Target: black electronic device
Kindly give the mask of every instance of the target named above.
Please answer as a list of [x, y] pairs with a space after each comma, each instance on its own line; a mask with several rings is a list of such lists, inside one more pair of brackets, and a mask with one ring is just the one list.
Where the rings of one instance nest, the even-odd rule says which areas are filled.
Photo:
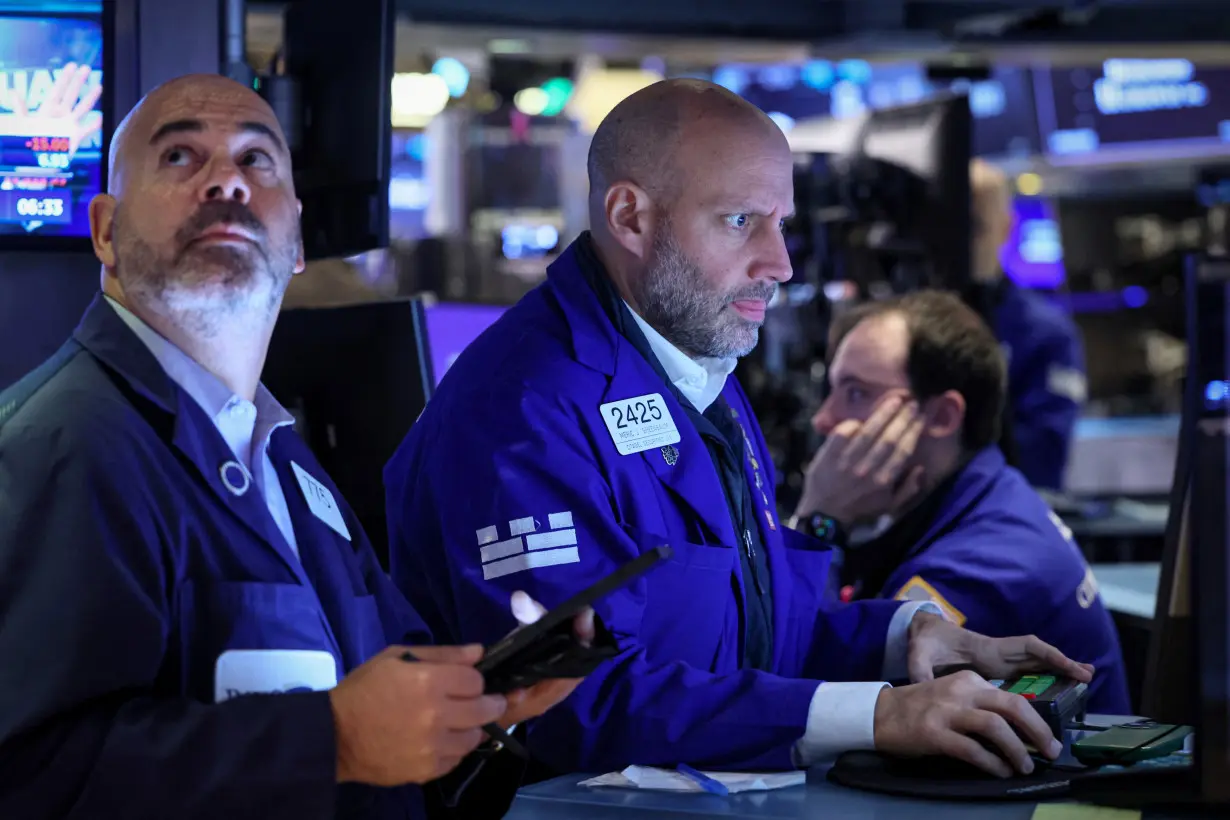
[[476, 667], [484, 675], [487, 693], [501, 694], [526, 687], [545, 679], [583, 677], [591, 673], [603, 662], [619, 654], [614, 639], [595, 615], [596, 638], [591, 646], [584, 646], [575, 638], [572, 622], [580, 612], [614, 591], [627, 585], [673, 554], [670, 547], [663, 545], [651, 549], [624, 565], [593, 585], [553, 608], [535, 623], [516, 630], [488, 648]]
[[1065, 730], [1085, 719], [1089, 692], [1087, 684], [1073, 679], [1051, 675], [1026, 675], [1002, 681], [992, 681], [1003, 691], [1020, 695], [1028, 701], [1035, 711], [1046, 723], [1055, 737], [1062, 738]]
[[395, 14], [392, 0], [347, 0], [342, 13], [334, 0], [297, 0], [286, 5], [284, 47], [286, 76], [262, 79], [262, 92], [277, 111], [292, 141], [296, 191], [303, 204], [302, 222], [304, 247], [308, 259], [350, 256], [388, 245], [390, 220], [389, 191], [392, 131], [390, 90], [393, 77]]
[[823, 162], [828, 191], [820, 194], [815, 219], [830, 226], [830, 253], [841, 254], [840, 278], [852, 280], [865, 295], [887, 286], [897, 293], [932, 287], [963, 293], [970, 277], [970, 202], [971, 116], [968, 96], [945, 92], [923, 102], [871, 111], [860, 121], [833, 121], [811, 124], [790, 139], [794, 150], [827, 155]]
[[1090, 766], [1110, 764], [1129, 765], [1170, 755], [1183, 750], [1188, 737], [1192, 734], [1192, 727], [1159, 723], [1149, 720], [1139, 720], [1094, 733], [1073, 743], [1071, 749], [1073, 756], [1082, 763]]
[[296, 427], [354, 512], [368, 536], [383, 566], [388, 566], [383, 469], [424, 408], [434, 388], [428, 356], [423, 305], [419, 300], [402, 300], [328, 308], [301, 308], [282, 311], [274, 331], [261, 381], [296, 418]]

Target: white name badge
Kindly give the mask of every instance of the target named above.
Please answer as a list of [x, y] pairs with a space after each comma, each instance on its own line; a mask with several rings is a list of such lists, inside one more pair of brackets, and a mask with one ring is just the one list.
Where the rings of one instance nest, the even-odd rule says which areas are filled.
[[334, 656], [328, 652], [316, 650], [229, 650], [219, 655], [215, 669], [215, 702], [220, 703], [239, 696], [254, 694], [273, 694], [306, 691], [323, 691], [335, 687], [338, 681]]
[[296, 463], [292, 461], [291, 466], [310, 509], [315, 516], [344, 538], [351, 541], [351, 536], [342, 515], [330, 490], [314, 478]]
[[600, 406], [600, 413], [618, 451], [623, 456], [678, 443], [682, 438], [661, 395], [656, 393], [605, 403]]

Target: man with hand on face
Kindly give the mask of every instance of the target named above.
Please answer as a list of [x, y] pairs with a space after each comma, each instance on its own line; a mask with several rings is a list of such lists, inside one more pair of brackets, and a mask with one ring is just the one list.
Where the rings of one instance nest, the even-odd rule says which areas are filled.
[[792, 155], [780, 128], [753, 106], [710, 82], [680, 80], [657, 83], [620, 102], [595, 132], [589, 157], [591, 227], [548, 270], [547, 279], [463, 352], [385, 471], [392, 572], [441, 640], [490, 640], [510, 626], [504, 602], [512, 588], [523, 588], [548, 605], [561, 601], [660, 543], [672, 546], [674, 558], [595, 605], [622, 652], [528, 730], [531, 752], [556, 771], [603, 771], [633, 763], [761, 770], [805, 766], [846, 749], [873, 748], [901, 754], [949, 753], [1005, 775], [1011, 767], [968, 735], [978, 731], [1001, 748], [1012, 767], [1032, 768], [1014, 724], [1040, 748], [1056, 754], [1049, 731], [1023, 699], [1000, 692], [968, 672], [893, 690], [875, 681], [907, 676], [926, 681], [935, 665], [969, 661], [990, 675], [1046, 667], [1087, 680], [1090, 671], [1034, 638], [991, 640], [947, 623], [933, 604], [872, 601], [842, 608], [823, 598], [830, 554], [819, 541], [783, 528], [776, 513], [771, 462], [745, 395], [731, 374], [737, 359], [754, 348], [769, 300], [792, 273], [781, 229], [793, 210]]
[[[883, 515], [893, 524], [863, 544], [850, 544], [841, 570], [856, 599], [877, 598], [934, 602], [956, 623], [992, 637], [1034, 633], [1069, 656], [1088, 660], [1096, 670], [1090, 688], [1090, 709], [1105, 714], [1130, 714], [1122, 657], [1115, 626], [1098, 596], [1094, 577], [1066, 528], [1018, 471], [1007, 466], [997, 444], [1005, 391], [1005, 366], [996, 339], [980, 318], [954, 294], [925, 291], [886, 301], [865, 304], [840, 317], [834, 325], [830, 377], [831, 391], [814, 418], [814, 427], [832, 443], [856, 440], [870, 429], [904, 427], [909, 440], [878, 467], [892, 485], [893, 472], [915, 472], [924, 476], [922, 493], [907, 500], [884, 494], [879, 507], [867, 506], [860, 511], [866, 521]], [[806, 485], [823, 485], [828, 477], [819, 458], [806, 477]], [[885, 425], [893, 407], [902, 403], [917, 408], [904, 426], [899, 412]]]
[[[576, 681], [553, 681], [506, 697], [485, 697], [477, 646], [431, 646], [423, 622], [382, 571], [353, 513], [292, 427], [292, 418], [258, 382], [286, 283], [304, 266], [289, 154], [273, 112], [252, 90], [219, 76], [181, 77], [149, 93], [121, 124], [111, 143], [108, 192], [90, 203], [92, 239], [103, 268], [102, 289], [73, 335], [55, 356], [0, 397], [0, 733], [0, 818], [50, 818], [420, 818], [423, 796], [417, 786], [445, 775], [479, 747], [486, 724], [510, 725], [531, 718], [567, 695]], [[592, 637], [591, 612], [576, 625], [582, 641]], [[523, 594], [514, 601], [533, 621], [538, 611]]]

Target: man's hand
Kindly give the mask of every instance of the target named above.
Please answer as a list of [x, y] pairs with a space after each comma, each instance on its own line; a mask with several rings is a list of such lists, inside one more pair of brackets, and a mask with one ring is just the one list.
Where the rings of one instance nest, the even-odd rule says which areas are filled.
[[908, 666], [911, 680], [915, 682], [932, 680], [934, 667], [953, 664], [970, 664], [987, 678], [1002, 679], [1037, 672], [1051, 672], [1083, 682], [1091, 682], [1094, 669], [1091, 665], [1071, 660], [1056, 648], [1033, 636], [991, 638], [959, 627], [929, 612], [915, 613], [909, 629]]
[[918, 495], [922, 487], [922, 466], [908, 467], [924, 426], [916, 404], [902, 393], [891, 393], [884, 398], [864, 423], [848, 419], [836, 425], [810, 463], [805, 474], [804, 489], [797, 510], [800, 517], [821, 513], [834, 519], [845, 527], [897, 511]]
[[[74, 154], [85, 139], [102, 127], [102, 116], [93, 111], [102, 93], [101, 85], [92, 89], [82, 98], [81, 92], [91, 73], [91, 66], [68, 63], [61, 71], [53, 86], [36, 111], [29, 111], [29, 100], [12, 91], [9, 103], [15, 116], [58, 125], [50, 136], [68, 136], [70, 140], [70, 156]], [[66, 133], [60, 133], [66, 127]]]
[[[960, 759], [996, 776], [1007, 777], [1016, 772], [1030, 774], [1035, 766], [1022, 739], [1013, 728], [1045, 756], [1053, 760], [1062, 750], [1062, 744], [1054, 738], [1048, 726], [1023, 697], [1000, 690], [972, 672], [966, 671], [918, 684], [882, 690], [876, 704], [874, 723], [875, 746], [878, 751], [900, 756], [913, 757], [938, 754]], [[997, 749], [999, 754], [986, 748], [979, 739]]]
[[[449, 772], [483, 740], [481, 727], [499, 720], [506, 712], [506, 698], [483, 695], [483, 677], [473, 666], [482, 657], [482, 647], [395, 647], [390, 647], [352, 672], [330, 693], [336, 728], [339, 782], [358, 782], [379, 786], [426, 783]], [[401, 658], [407, 651], [419, 660], [410, 662]]]
[[[543, 681], [528, 688], [508, 693], [508, 710], [498, 724], [505, 729], [542, 714], [568, 697], [580, 683], [582, 679], [558, 679]], [[511, 607], [514, 615], [523, 626], [534, 623], [546, 613], [546, 609], [524, 592], [519, 591], [512, 594]], [[575, 633], [582, 643], [588, 646], [593, 641], [595, 633], [593, 609], [588, 608], [576, 617], [574, 624]]]

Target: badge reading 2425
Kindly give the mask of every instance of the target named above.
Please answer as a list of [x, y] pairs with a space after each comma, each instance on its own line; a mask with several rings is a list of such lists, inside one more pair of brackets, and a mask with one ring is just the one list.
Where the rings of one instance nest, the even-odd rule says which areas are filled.
[[661, 394], [656, 393], [605, 403], [600, 406], [600, 413], [618, 451], [622, 455], [628, 455], [677, 443], [682, 439]]

